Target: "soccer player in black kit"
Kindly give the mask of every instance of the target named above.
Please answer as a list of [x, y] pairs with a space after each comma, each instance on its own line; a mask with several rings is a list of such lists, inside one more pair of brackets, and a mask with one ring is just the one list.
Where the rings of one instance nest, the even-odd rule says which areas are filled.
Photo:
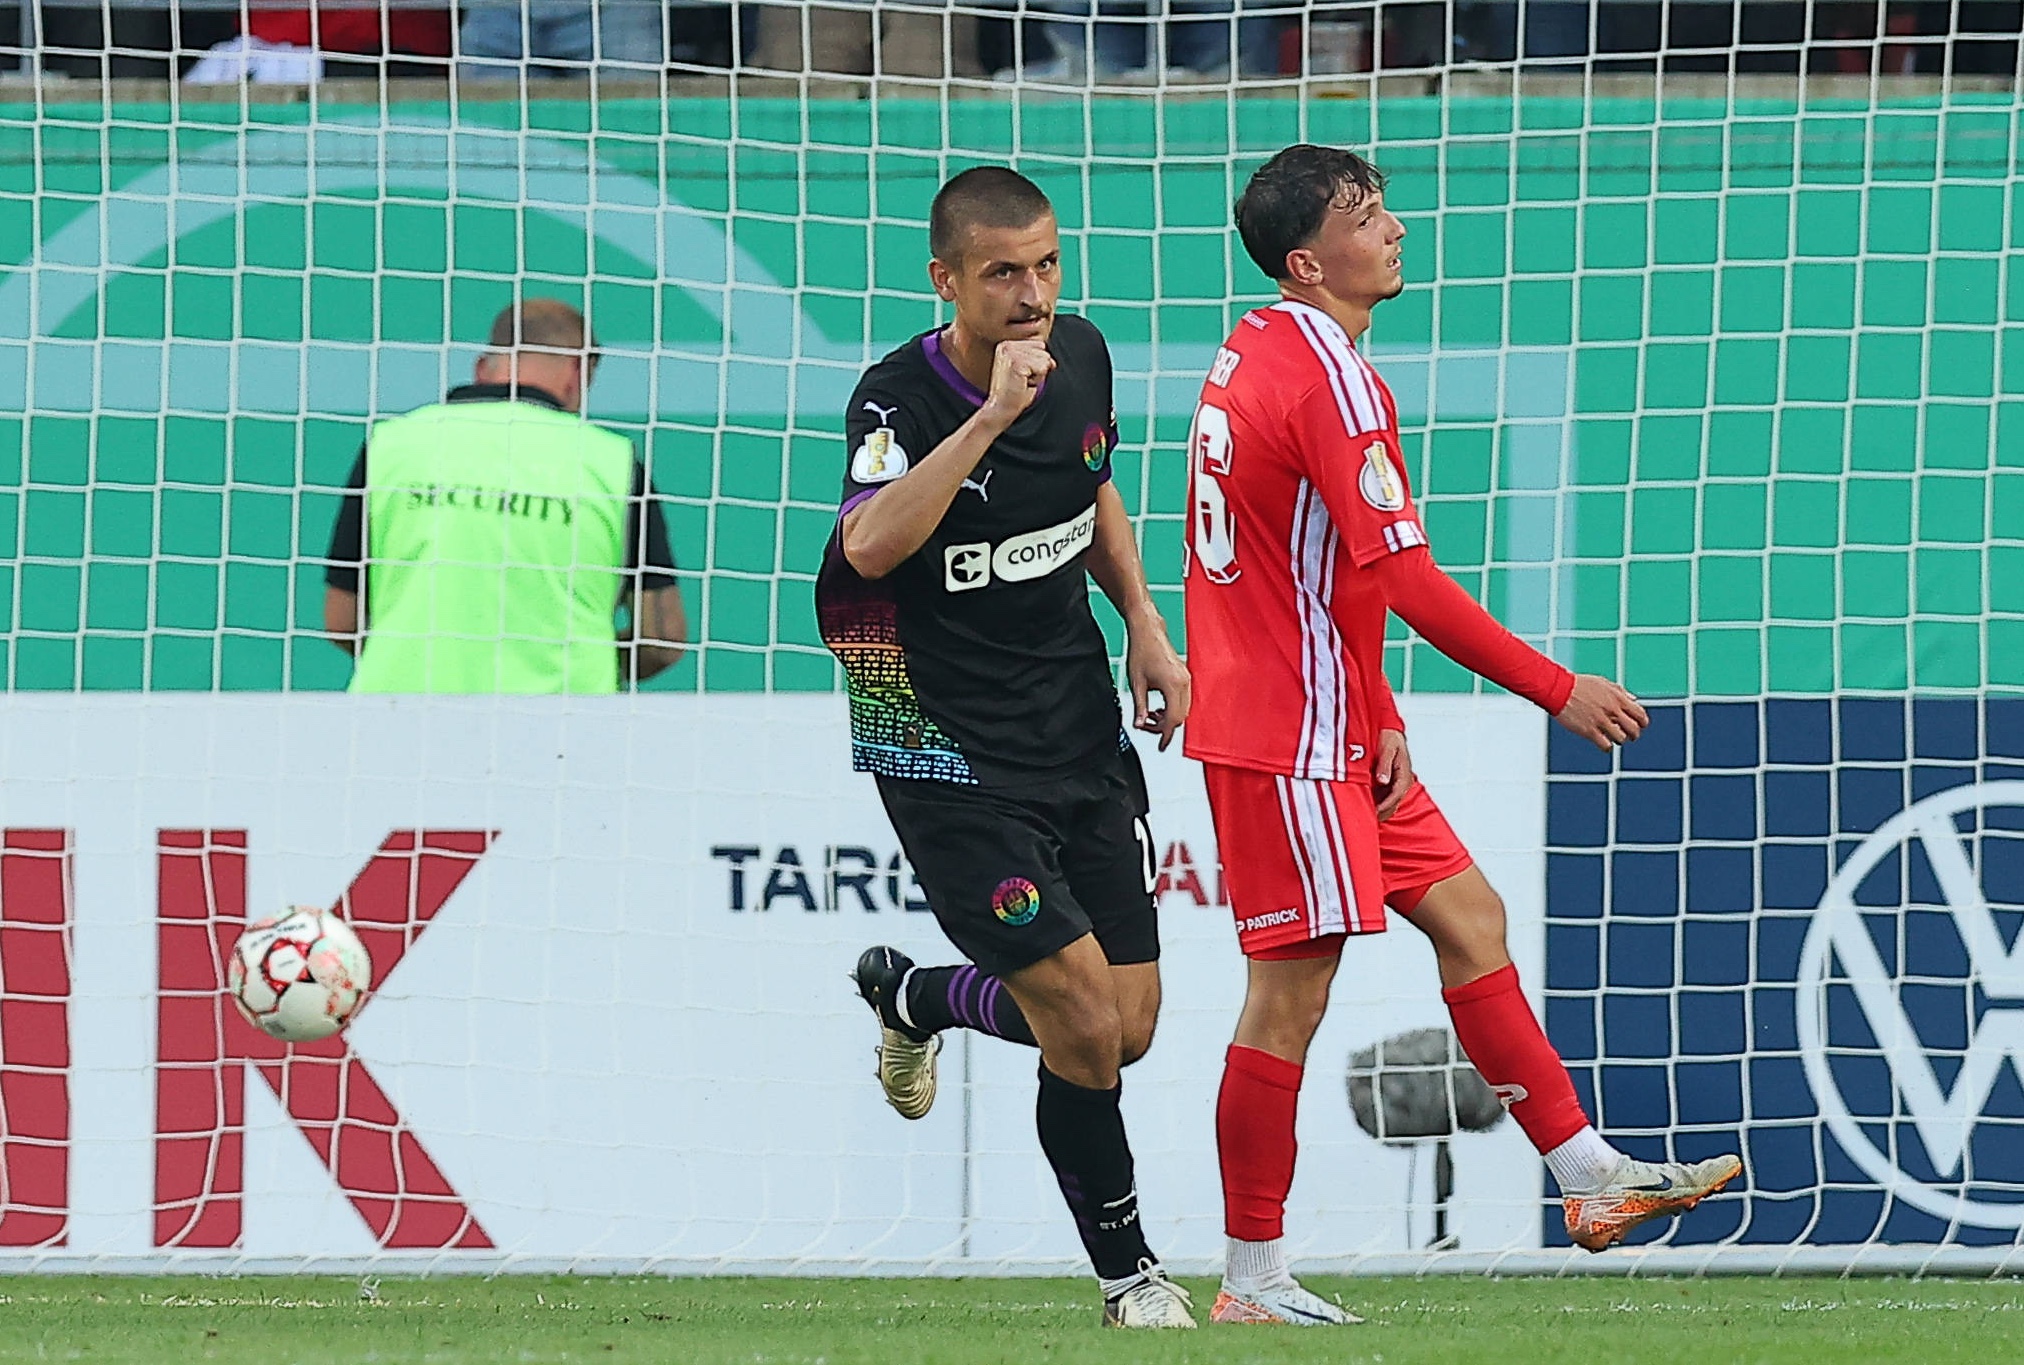
[[1103, 1289], [1105, 1322], [1126, 1327], [1194, 1327], [1186, 1292], [1166, 1277], [1143, 1237], [1120, 1100], [1120, 1069], [1148, 1048], [1159, 1004], [1158, 949], [1145, 781], [1121, 720], [1105, 642], [1088, 604], [1093, 577], [1126, 621], [1135, 724], [1168, 742], [1187, 716], [1188, 676], [1152, 603], [1128, 516], [1110, 478], [1116, 435], [1109, 350], [1089, 321], [1059, 314], [1060, 248], [1056, 218], [1042, 190], [1010, 169], [978, 166], [947, 181], [931, 206], [929, 278], [955, 320], [896, 349], [860, 379], [845, 418], [849, 465], [841, 511], [816, 588], [821, 632], [846, 669], [855, 768], [875, 774], [882, 801], [942, 929], [975, 966], [918, 968], [893, 948], [872, 948], [857, 963], [856, 982], [881, 1024], [880, 1078], [895, 1109], [917, 1118], [933, 1103], [937, 1033], [958, 1025], [1040, 1047], [1038, 1133]]

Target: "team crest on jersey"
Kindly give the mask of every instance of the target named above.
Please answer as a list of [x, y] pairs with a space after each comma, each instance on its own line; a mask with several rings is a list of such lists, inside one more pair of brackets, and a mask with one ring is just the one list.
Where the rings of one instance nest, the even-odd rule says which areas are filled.
[[1022, 927], [1032, 922], [1039, 913], [1041, 901], [1039, 889], [1032, 881], [1023, 877], [1013, 877], [1004, 880], [995, 889], [992, 900], [994, 913], [1004, 923], [1013, 927]]
[[[1108, 429], [1100, 424], [1091, 424], [1086, 428], [1083, 438], [1083, 457], [1086, 467], [1093, 472], [1101, 471], [1108, 460], [1110, 452]], [[1115, 422], [1115, 415], [1113, 410], [1111, 421]]]
[[1404, 484], [1392, 462], [1386, 445], [1381, 439], [1370, 443], [1366, 453], [1366, 463], [1359, 476], [1359, 491], [1369, 504], [1381, 511], [1396, 512], [1405, 506], [1406, 496]]
[[881, 426], [868, 433], [854, 454], [851, 470], [853, 480], [861, 484], [889, 481], [906, 473], [909, 466], [909, 457], [890, 427]]

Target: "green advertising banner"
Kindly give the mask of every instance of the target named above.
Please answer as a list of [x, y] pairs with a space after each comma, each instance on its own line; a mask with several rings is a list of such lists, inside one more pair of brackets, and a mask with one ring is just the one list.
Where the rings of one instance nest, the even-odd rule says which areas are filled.
[[[318, 690], [343, 687], [350, 661], [320, 637], [323, 554], [340, 485], [370, 417], [418, 406], [465, 379], [490, 316], [519, 290], [586, 303], [607, 355], [590, 400], [593, 417], [636, 437], [670, 517], [699, 647], [661, 686], [824, 691], [838, 680], [814, 629], [811, 581], [834, 514], [842, 405], [861, 366], [938, 318], [924, 275], [926, 206], [943, 176], [977, 160], [1014, 160], [1054, 196], [1067, 237], [1067, 295], [1110, 336], [1119, 370], [1119, 487], [1143, 521], [1148, 566], [1176, 623], [1185, 490], [1184, 436], [1207, 357], [1241, 312], [1268, 294], [1227, 228], [1230, 199], [1262, 156], [1302, 137], [1367, 148], [1392, 178], [1388, 199], [1407, 221], [1407, 293], [1381, 310], [1369, 346], [1399, 396], [1409, 463], [1439, 559], [1519, 631], [1650, 696], [2024, 687], [2024, 295], [2016, 107], [2004, 99], [1811, 105], [1596, 99], [1170, 100], [933, 103], [776, 101], [497, 105], [0, 106], [0, 514], [6, 526], [4, 676], [12, 689]], [[1468, 689], [1462, 670], [1400, 639], [1395, 680], [1414, 691]]]

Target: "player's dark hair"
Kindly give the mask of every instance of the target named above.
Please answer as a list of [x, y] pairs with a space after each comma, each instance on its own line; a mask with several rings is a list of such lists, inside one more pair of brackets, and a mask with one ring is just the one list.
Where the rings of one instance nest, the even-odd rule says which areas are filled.
[[1248, 255], [1268, 277], [1278, 282], [1288, 278], [1287, 254], [1310, 243], [1338, 198], [1347, 190], [1353, 202], [1384, 190], [1385, 177], [1373, 164], [1353, 151], [1311, 144], [1294, 144], [1277, 153], [1251, 177], [1232, 209], [1236, 225]]
[[972, 228], [1025, 228], [1053, 211], [1050, 199], [1032, 180], [1004, 166], [977, 166], [956, 174], [941, 187], [931, 204], [929, 227], [930, 249], [935, 259], [951, 265], [957, 263]]

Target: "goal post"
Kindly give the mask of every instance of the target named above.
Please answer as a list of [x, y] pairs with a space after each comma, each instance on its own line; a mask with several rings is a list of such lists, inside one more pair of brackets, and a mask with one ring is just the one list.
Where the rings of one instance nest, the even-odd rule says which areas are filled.
[[[838, 671], [816, 632], [812, 583], [837, 512], [843, 408], [862, 368], [944, 317], [924, 273], [928, 201], [964, 165], [1012, 163], [1051, 195], [1064, 232], [1064, 306], [1100, 325], [1117, 361], [1117, 473], [1162, 611], [1179, 631], [1188, 420], [1216, 343], [1269, 292], [1228, 225], [1246, 175], [1290, 141], [1338, 142], [1371, 155], [1405, 226], [1406, 293], [1378, 310], [1367, 348], [1399, 399], [1405, 462], [1439, 562], [1517, 631], [1575, 668], [1614, 675], [1654, 707], [1652, 735], [1604, 760], [1396, 628], [1387, 656], [1426, 776], [1506, 898], [1525, 981], [1604, 1134], [1642, 1157], [1746, 1156], [1744, 1186], [1616, 1258], [1574, 1259], [1543, 1172], [1511, 1124], [1434, 1143], [1365, 1132], [1350, 1097], [1352, 1058], [1397, 1034], [1446, 1027], [1429, 954], [1404, 925], [1352, 956], [1308, 1075], [1291, 1230], [1299, 1262], [1346, 1270], [2014, 1271], [2024, 1210], [2024, 957], [2024, 300], [2015, 35], [1973, 7], [1680, 4], [1406, 6], [1108, 16], [1172, 63], [1210, 28], [1284, 68], [1070, 72], [1105, 40], [1058, 8], [772, 9], [726, 40], [730, 74], [703, 65], [483, 89], [427, 74], [308, 87], [188, 86], [53, 74], [84, 50], [45, 45], [0, 85], [0, 504], [7, 541], [0, 873], [0, 1268], [345, 1266], [984, 1273], [1071, 1269], [1076, 1247], [1030, 1142], [1030, 1055], [982, 1038], [946, 1050], [943, 1101], [920, 1126], [886, 1113], [868, 1075], [869, 1025], [840, 976], [870, 942], [948, 957], [868, 784], [848, 774]], [[634, 439], [672, 532], [694, 647], [631, 700], [345, 698], [349, 661], [321, 635], [325, 556], [340, 491], [367, 425], [466, 383], [493, 313], [534, 295], [584, 306], [603, 346], [587, 414]], [[1126, 1084], [1151, 1230], [1180, 1266], [1208, 1267], [1222, 1246], [1209, 1109], [1240, 980], [1198, 776], [1173, 754], [1151, 762], [1168, 992], [1160, 1045]], [[371, 917], [407, 935], [401, 969], [330, 1053], [277, 1060], [216, 1011], [206, 954], [239, 919], [366, 890]], [[942, 59], [984, 35], [971, 69], [853, 78], [759, 40], [794, 22], [933, 20]], [[1580, 9], [1573, 48], [1518, 59], [1521, 25]]]

